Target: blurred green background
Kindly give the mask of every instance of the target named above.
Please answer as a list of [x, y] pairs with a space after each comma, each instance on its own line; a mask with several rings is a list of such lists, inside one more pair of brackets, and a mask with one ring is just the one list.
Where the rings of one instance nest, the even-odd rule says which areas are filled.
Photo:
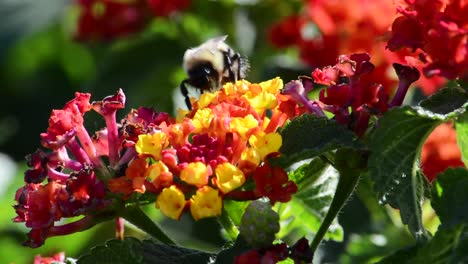
[[[121, 118], [132, 108], [147, 106], [173, 114], [182, 100], [177, 86], [186, 77], [181, 66], [184, 52], [187, 48], [197, 46], [208, 38], [229, 34], [228, 42], [231, 46], [249, 59], [251, 66], [248, 81], [255, 82], [278, 76], [286, 82], [300, 75], [308, 75], [312, 71], [298, 62], [296, 49], [275, 50], [266, 42], [268, 26], [291, 14], [298, 13], [303, 5], [302, 1], [267, 0], [263, 1], [248, 0], [192, 1], [189, 9], [172, 16], [152, 19], [144, 30], [128, 37], [110, 42], [75, 42], [72, 37], [77, 15], [71, 6], [72, 1], [58, 0], [44, 0], [38, 1], [22, 0], [10, 1], [2, 0], [0, 4], [0, 14], [2, 21], [0, 28], [0, 136], [0, 211], [0, 263], [31, 263], [36, 254], [48, 255], [65, 250], [67, 256], [75, 258], [88, 251], [94, 245], [100, 244], [114, 236], [113, 222], [102, 224], [86, 232], [78, 233], [71, 236], [48, 239], [43, 247], [34, 250], [21, 246], [28, 230], [21, 224], [15, 224], [10, 221], [15, 215], [13, 208], [15, 190], [23, 185], [24, 156], [41, 146], [39, 134], [47, 129], [47, 122], [52, 109], [59, 109], [74, 96], [75, 91], [92, 93], [92, 100], [99, 100], [122, 87], [127, 97], [126, 110], [119, 112]], [[350, 200], [339, 220], [345, 231], [345, 243], [326, 242], [321, 248], [316, 263], [369, 263], [375, 258], [412, 242], [404, 228], [392, 225], [398, 218], [384, 208], [379, 207], [370, 192], [370, 188], [362, 187], [357, 196]], [[213, 231], [211, 227], [217, 223], [209, 219], [194, 223], [188, 217], [177, 223], [162, 217], [150, 206], [147, 211], [184, 245], [209, 250], [219, 250], [223, 243], [221, 234], [214, 233], [207, 239], [206, 234]], [[91, 133], [102, 126], [99, 120], [87, 119], [87, 128]], [[142, 236], [130, 230], [127, 235]]]

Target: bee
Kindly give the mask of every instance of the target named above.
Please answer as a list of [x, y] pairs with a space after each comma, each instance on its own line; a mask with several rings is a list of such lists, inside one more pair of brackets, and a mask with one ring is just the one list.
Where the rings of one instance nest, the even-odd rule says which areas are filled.
[[231, 82], [235, 82], [246, 77], [249, 66], [247, 59], [243, 57], [229, 46], [225, 42], [227, 35], [210, 39], [197, 47], [191, 48], [186, 51], [183, 58], [183, 67], [189, 78], [182, 81], [180, 85], [181, 92], [185, 99], [185, 102], [189, 110], [191, 109], [191, 104], [187, 87], [188, 84], [202, 93], [205, 91], [214, 91], [220, 89], [224, 83]]

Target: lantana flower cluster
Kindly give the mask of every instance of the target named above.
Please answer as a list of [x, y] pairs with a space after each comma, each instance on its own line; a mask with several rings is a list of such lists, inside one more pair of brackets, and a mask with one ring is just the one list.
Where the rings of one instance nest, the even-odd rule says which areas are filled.
[[[398, 81], [395, 75], [391, 74], [393, 62], [407, 64], [415, 60], [408, 58], [409, 52], [404, 50], [397, 52], [393, 49], [386, 49], [387, 41], [391, 35], [390, 31], [392, 23], [397, 16], [395, 1], [383, 0], [362, 0], [340, 1], [304, 0], [304, 7], [302, 12], [298, 14], [293, 14], [274, 24], [270, 28], [268, 34], [270, 43], [277, 48], [298, 47], [300, 59], [307, 65], [313, 68], [322, 68], [335, 63], [335, 59], [342, 54], [360, 53], [364, 52], [372, 54], [375, 68], [372, 75], [362, 76], [362, 81], [381, 84], [387, 93], [392, 93]], [[442, 86], [445, 81], [443, 77], [435, 76], [428, 78], [422, 77], [417, 81], [417, 86], [422, 89], [425, 94], [431, 94]], [[421, 65], [413, 63], [411, 65], [420, 69]], [[424, 8], [431, 8], [424, 5], [420, 5]], [[402, 27], [402, 31], [409, 30]], [[441, 1], [428, 1], [432, 3]]]
[[[399, 82], [397, 90], [391, 101], [389, 93], [384, 88], [382, 84], [376, 83], [370, 83], [365, 80], [366, 76], [374, 74], [375, 66], [370, 61], [370, 56], [365, 53], [360, 53], [347, 56], [343, 55], [338, 58], [338, 62], [333, 66], [327, 66], [321, 69], [317, 68], [312, 72], [311, 77], [303, 77], [298, 80], [286, 84], [283, 93], [290, 95], [296, 102], [305, 106], [308, 111], [319, 116], [325, 116], [323, 110], [334, 114], [334, 119], [356, 133], [360, 137], [364, 135], [368, 128], [372, 116], [379, 116], [386, 112], [389, 108], [401, 105], [410, 85], [420, 78], [418, 70], [412, 67], [399, 64], [394, 64], [395, 71], [399, 78]], [[308, 94], [316, 85], [323, 85], [326, 87], [320, 91], [318, 100], [310, 100]]]
[[[287, 174], [279, 167], [271, 167], [266, 159], [270, 156], [276, 155], [282, 143], [281, 135], [274, 131], [288, 120], [288, 116], [280, 108], [279, 92], [283, 82], [278, 78], [258, 84], [252, 84], [246, 81], [240, 81], [234, 84], [228, 83], [220, 91], [202, 94], [198, 101], [193, 102], [193, 110], [179, 113], [179, 122], [155, 128], [147, 133], [139, 135], [135, 148], [138, 155], [129, 165], [124, 176], [109, 180], [110, 191], [123, 193], [127, 197], [135, 192], [153, 191], [157, 193], [156, 207], [169, 217], [179, 219], [182, 213], [189, 209], [195, 220], [207, 217], [218, 216], [222, 213], [223, 199], [253, 200], [262, 197], [268, 197], [272, 203], [288, 201], [297, 188], [293, 182], [288, 180]], [[255, 190], [243, 188], [247, 181], [255, 182]]]
[[436, 1], [412, 0], [399, 1], [397, 11], [401, 15], [394, 20], [391, 31], [392, 35], [387, 46], [392, 51], [397, 51], [406, 48], [415, 53], [416, 60], [419, 60], [419, 63], [424, 65], [423, 72], [426, 76], [432, 76], [436, 75], [443, 76], [449, 79], [454, 79], [458, 77], [467, 78], [468, 74], [468, 19], [466, 15], [468, 12], [468, 2], [461, 0]]
[[179, 11], [186, 10], [191, 4], [191, 0], [175, 0], [171, 1], [157, 0], [75, 0], [75, 7], [77, 7], [79, 14], [75, 38], [82, 41], [89, 40], [109, 40], [129, 35], [138, 31], [142, 30], [144, 26], [148, 24], [149, 20], [154, 17], [167, 17]]
[[[122, 90], [100, 101], [90, 103], [90, 94], [79, 93], [61, 109], [52, 111], [47, 131], [41, 135], [43, 147], [50, 151], [39, 150], [27, 157], [29, 168], [25, 173], [25, 185], [17, 190], [15, 208], [17, 215], [14, 222], [24, 222], [31, 231], [25, 244], [31, 247], [39, 247], [48, 237], [69, 234], [87, 229], [104, 220], [118, 217], [120, 209], [127, 204], [138, 203], [142, 193], [147, 193], [156, 198], [155, 206], [170, 218], [179, 219], [182, 213], [189, 209], [195, 220], [222, 214], [223, 199], [250, 200], [266, 197], [273, 203], [289, 201], [297, 189], [295, 183], [289, 180], [285, 170], [268, 164], [268, 158], [279, 155], [278, 151], [282, 143], [281, 135], [275, 131], [296, 114], [282, 111], [283, 105], [291, 102], [280, 93], [282, 80], [277, 78], [260, 84], [252, 84], [246, 81], [225, 85], [221, 91], [202, 94], [200, 100], [193, 102], [193, 110], [180, 113], [177, 121], [166, 113], [159, 113], [144, 107], [131, 111], [119, 124], [116, 120], [117, 110], [125, 107], [125, 96]], [[106, 127], [91, 136], [84, 125], [84, 115], [92, 110], [103, 117]], [[80, 220], [59, 225], [58, 221], [77, 216], [83, 216]]]

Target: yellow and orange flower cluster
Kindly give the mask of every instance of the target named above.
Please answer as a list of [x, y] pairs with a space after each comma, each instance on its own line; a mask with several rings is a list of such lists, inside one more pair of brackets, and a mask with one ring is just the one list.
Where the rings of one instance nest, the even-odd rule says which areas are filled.
[[129, 164], [125, 176], [110, 180], [108, 184], [111, 191], [124, 193], [127, 197], [136, 192], [154, 191], [157, 195], [156, 206], [164, 214], [173, 219], [179, 219], [182, 213], [189, 208], [194, 220], [221, 215], [223, 199], [234, 190], [241, 188], [252, 176], [269, 155], [277, 153], [282, 143], [282, 136], [275, 131], [286, 122], [291, 116], [282, 111], [281, 105], [288, 100], [280, 94], [283, 84], [282, 79], [276, 78], [271, 80], [257, 84], [241, 81], [225, 84], [221, 90], [211, 93], [203, 93], [198, 101], [193, 99], [191, 111], [180, 111], [176, 122], [172, 124], [162, 124], [148, 133], [139, 135], [135, 148], [139, 156]]

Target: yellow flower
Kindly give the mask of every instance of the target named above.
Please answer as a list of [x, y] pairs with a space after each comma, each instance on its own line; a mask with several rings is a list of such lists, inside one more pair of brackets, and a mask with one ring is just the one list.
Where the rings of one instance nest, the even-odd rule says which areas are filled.
[[212, 188], [208, 186], [204, 186], [204, 187], [197, 190], [196, 194], [193, 197], [192, 195], [190, 209], [192, 215], [195, 220], [198, 220], [202, 218], [212, 217], [216, 216], [221, 215], [222, 207], [222, 200], [219, 195], [219, 191]]
[[186, 115], [191, 111], [187, 110], [186, 110], [179, 108], [178, 107], [176, 117], [176, 121], [177, 123], [181, 123], [184, 119]]
[[256, 166], [257, 166], [260, 164], [261, 160], [259, 152], [253, 148], [246, 148], [241, 154], [241, 160], [250, 162]]
[[156, 162], [149, 167], [146, 172], [146, 176], [150, 182], [152, 182], [155, 187], [157, 188], [166, 187], [171, 184], [172, 184], [173, 180], [173, 176], [168, 167], [162, 162]]
[[168, 188], [164, 188], [162, 192], [158, 196], [156, 202], [156, 208], [160, 209], [162, 213], [171, 218], [176, 220], [180, 219], [182, 213], [186, 203], [184, 195], [176, 186], [173, 185]]
[[279, 93], [279, 92], [283, 87], [283, 82], [281, 78], [277, 77], [276, 78], [266, 81], [259, 83], [259, 84], [262, 88], [262, 90], [275, 95]]
[[207, 184], [208, 182], [208, 178], [211, 174], [209, 169], [208, 168], [204, 163], [200, 162], [193, 162], [188, 164], [185, 168], [183, 168], [180, 174], [180, 178], [185, 182], [199, 187]]
[[223, 88], [226, 94], [229, 95], [241, 95], [248, 91], [250, 83], [248, 81], [244, 80], [240, 80], [235, 83], [235, 84], [230, 82], [225, 84], [224, 84]]
[[218, 165], [215, 170], [215, 172], [217, 179], [217, 186], [223, 193], [227, 193], [241, 186], [245, 181], [245, 177], [243, 172], [238, 168], [230, 163], [226, 162]]
[[262, 91], [258, 93], [250, 91], [249, 91], [244, 95], [247, 100], [258, 113], [261, 113], [267, 109], [271, 109], [275, 108], [278, 104], [277, 98], [274, 94], [264, 91]]
[[214, 101], [218, 95], [219, 91], [217, 91], [213, 93], [206, 92], [200, 95], [200, 97], [198, 101], [198, 109], [201, 109], [207, 107], [210, 103], [214, 102]]
[[255, 135], [253, 135], [249, 138], [249, 142], [252, 147], [259, 153], [260, 157], [261, 161], [262, 160], [269, 154], [278, 151], [282, 144], [282, 138], [280, 134], [275, 132], [266, 134], [263, 132], [260, 133]]
[[233, 131], [237, 131], [242, 138], [246, 138], [246, 134], [249, 130], [258, 126], [258, 121], [250, 114], [243, 118], [239, 117], [232, 118], [231, 122], [230, 123], [230, 129]]
[[209, 128], [210, 125], [213, 118], [213, 114], [212, 110], [208, 108], [203, 108], [205, 109], [199, 109], [195, 114], [192, 120], [192, 122], [195, 128], [195, 132], [200, 132], [204, 129]]
[[166, 147], [168, 143], [166, 139], [166, 135], [162, 132], [157, 132], [153, 134], [143, 134], [138, 136], [138, 140], [135, 146], [137, 153], [151, 155], [154, 159], [159, 160], [161, 159], [161, 153], [162, 149]]

